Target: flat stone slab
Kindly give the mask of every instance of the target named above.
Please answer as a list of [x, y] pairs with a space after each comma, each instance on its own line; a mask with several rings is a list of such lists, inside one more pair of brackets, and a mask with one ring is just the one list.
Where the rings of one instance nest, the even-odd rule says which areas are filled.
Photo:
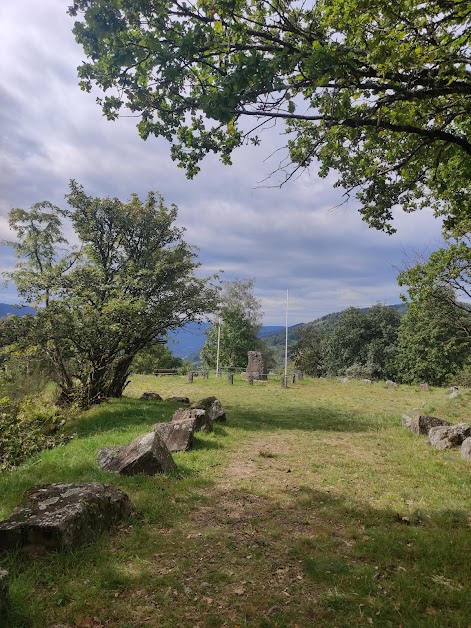
[[211, 421], [220, 422], [226, 421], [226, 416], [225, 411], [220, 401], [214, 396], [210, 396], [202, 399], [191, 405], [191, 409], [201, 409], [205, 410], [208, 416]]
[[171, 422], [176, 422], [194, 419], [194, 431], [210, 432], [213, 428], [213, 422], [204, 409], [184, 408], [178, 408], [172, 416]]
[[4, 608], [5, 608], [8, 596], [9, 572], [5, 570], [0, 570], [0, 614]]
[[191, 449], [193, 444], [196, 419], [191, 418], [185, 420], [166, 422], [168, 423], [159, 423], [154, 426], [154, 431], [158, 433], [169, 450], [170, 452], [181, 451], [187, 451]]
[[27, 492], [25, 505], [16, 506], [9, 518], [0, 523], [0, 549], [7, 550], [17, 547], [29, 547], [53, 550], [74, 548], [91, 542], [102, 532], [107, 530], [132, 512], [132, 505], [127, 495], [115, 486], [94, 482], [92, 483], [61, 483], [37, 486]]
[[190, 404], [190, 400], [188, 397], [178, 396], [172, 396], [167, 398], [167, 401], [169, 401], [177, 403]]
[[97, 458], [99, 466], [104, 470], [111, 471], [124, 475], [133, 475], [137, 474], [152, 475], [168, 473], [176, 470], [176, 465], [172, 457], [170, 452], [158, 433], [152, 432], [143, 435], [133, 440], [129, 445], [110, 447], [99, 450]]
[[440, 449], [447, 449], [461, 446], [464, 440], [471, 437], [471, 426], [463, 423], [455, 425], [439, 427], [432, 427], [429, 432], [428, 439], [429, 444], [434, 447]]

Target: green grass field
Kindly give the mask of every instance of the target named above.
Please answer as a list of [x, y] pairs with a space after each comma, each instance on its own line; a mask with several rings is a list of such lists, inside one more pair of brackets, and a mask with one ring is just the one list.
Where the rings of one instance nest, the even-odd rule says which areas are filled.
[[[230, 387], [225, 378], [197, 379], [189, 385], [184, 377], [135, 376], [126, 391], [128, 397], [93, 408], [68, 426], [77, 436], [64, 447], [42, 453], [19, 468], [0, 475], [0, 516], [7, 517], [26, 489], [36, 484], [60, 481], [100, 481], [114, 484], [128, 493], [137, 508], [134, 517], [92, 545], [76, 551], [32, 556], [17, 552], [0, 557], [0, 566], [11, 572], [11, 601], [1, 627], [199, 627], [424, 626], [471, 626], [471, 465], [461, 460], [458, 451], [438, 451], [400, 426], [402, 413], [414, 407], [452, 421], [470, 420], [470, 391], [450, 401], [444, 389], [421, 391], [414, 386], [388, 390], [383, 385], [308, 379], [282, 390], [278, 382], [256, 382], [252, 387], [240, 378]], [[198, 435], [195, 450], [173, 455], [180, 471], [174, 476], [124, 478], [98, 469], [95, 456], [99, 447], [125, 443], [150, 429], [155, 422], [168, 420], [177, 406], [168, 402], [140, 402], [139, 395], [149, 389], [163, 395], [188, 395], [192, 401], [214, 393], [223, 403], [229, 420], [207, 435]]]

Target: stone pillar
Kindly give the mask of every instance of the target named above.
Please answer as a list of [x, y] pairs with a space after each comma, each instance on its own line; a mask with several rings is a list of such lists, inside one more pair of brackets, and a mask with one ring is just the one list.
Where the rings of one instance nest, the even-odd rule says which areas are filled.
[[292, 374], [291, 379], [291, 383], [294, 384], [295, 384], [296, 380], [296, 374]]
[[303, 371], [299, 371], [298, 374], [298, 381], [303, 381]]
[[261, 380], [267, 380], [266, 370], [266, 366], [264, 357], [262, 353], [258, 351], [248, 351], [248, 364], [246, 372], [252, 375], [254, 379]]
[[188, 373], [188, 383], [193, 383], [193, 372], [191, 371], [189, 372]]
[[285, 376], [283, 375], [281, 379], [281, 387], [283, 388], [287, 388], [288, 386], [287, 380], [287, 376]]
[[234, 375], [233, 373], [228, 373], [228, 384], [233, 385], [233, 381]]
[[249, 385], [253, 385], [254, 378], [252, 374], [248, 372], [247, 379]]
[[205, 370], [202, 373], [203, 379], [208, 379], [209, 375], [209, 371]]

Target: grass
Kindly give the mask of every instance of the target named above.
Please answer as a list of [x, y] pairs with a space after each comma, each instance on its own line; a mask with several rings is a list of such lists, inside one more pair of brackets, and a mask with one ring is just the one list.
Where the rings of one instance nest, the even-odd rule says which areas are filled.
[[[471, 466], [460, 459], [458, 451], [433, 451], [422, 437], [416, 437], [400, 426], [401, 413], [414, 407], [457, 422], [469, 420], [470, 391], [450, 401], [444, 389], [421, 391], [415, 387], [386, 388], [382, 385], [307, 379], [283, 390], [278, 382], [259, 382], [251, 386], [237, 377], [231, 387], [224, 378], [196, 379], [191, 385], [182, 377], [135, 376], [126, 391], [129, 397], [91, 409], [68, 427], [77, 436], [66, 446], [40, 454], [17, 469], [0, 474], [0, 516], [7, 517], [26, 489], [36, 484], [60, 481], [101, 481], [115, 484], [129, 494], [137, 509], [133, 518], [92, 545], [73, 552], [55, 553], [33, 557], [15, 551], [1, 557], [0, 566], [11, 571], [11, 602], [2, 627], [191, 627], [250, 626], [260, 628], [294, 626], [470, 626], [471, 550]], [[177, 405], [170, 402], [143, 402], [138, 399], [145, 390], [197, 399], [214, 393], [223, 403], [229, 420], [210, 434], [199, 434], [192, 452], [175, 454], [179, 473], [167, 476], [125, 478], [101, 471], [96, 464], [96, 451], [103, 446], [126, 443], [159, 421], [168, 420]]]

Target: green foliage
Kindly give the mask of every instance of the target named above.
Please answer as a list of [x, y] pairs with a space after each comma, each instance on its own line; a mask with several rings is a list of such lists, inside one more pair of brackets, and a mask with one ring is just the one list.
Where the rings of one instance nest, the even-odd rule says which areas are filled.
[[[115, 198], [94, 198], [86, 195], [82, 187], [72, 180], [67, 198], [70, 209], [65, 213], [45, 203], [48, 211], [43, 221], [52, 228], [38, 230], [42, 208], [35, 204], [30, 212], [14, 209], [10, 216], [11, 227], [16, 230], [20, 242], [15, 247], [20, 258], [15, 271], [7, 277], [17, 282], [22, 296], [37, 307], [36, 316], [10, 317], [0, 326], [0, 346], [24, 349], [34, 347], [48, 360], [53, 376], [61, 391], [61, 401], [66, 404], [75, 403], [85, 406], [122, 393], [135, 356], [156, 338], [193, 320], [212, 307], [215, 294], [206, 279], [198, 278], [194, 274], [199, 265], [191, 248], [182, 238], [183, 231], [173, 226], [178, 209], [173, 205], [168, 209], [159, 195], [151, 192], [143, 202], [134, 194], [126, 204]], [[62, 219], [66, 214], [80, 242], [80, 249], [61, 251], [56, 246], [64, 241], [61, 230]]]
[[207, 339], [200, 353], [203, 365], [208, 368], [217, 368], [217, 358], [218, 334], [220, 335], [219, 369], [244, 369], [247, 365], [247, 352], [253, 350], [259, 350], [263, 345], [257, 336], [262, 320], [261, 302], [252, 294], [254, 279], [244, 280], [237, 279], [231, 282], [227, 281], [222, 283], [222, 292], [219, 298], [219, 307], [216, 322], [205, 332]]
[[444, 232], [445, 246], [431, 253], [427, 260], [417, 263], [401, 273], [398, 278], [399, 285], [407, 287], [409, 298], [414, 302], [441, 300], [446, 303], [450, 327], [454, 328], [458, 336], [471, 337], [471, 306], [467, 303], [457, 299], [456, 294], [471, 299], [471, 220], [463, 220], [452, 229]]
[[[230, 164], [232, 151], [247, 141], [260, 144], [259, 127], [281, 117], [286, 123], [290, 138], [287, 145], [293, 168], [286, 176], [319, 160], [321, 177], [335, 170], [339, 185], [359, 198], [364, 219], [373, 227], [392, 232], [392, 209], [398, 205], [408, 212], [429, 206], [451, 226], [461, 217], [470, 217], [471, 145], [471, 119], [469, 45], [471, 25], [467, 3], [411, 0], [322, 0], [304, 5], [292, 0], [281, 2], [206, 0], [193, 4], [171, 0], [157, 4], [142, 0], [75, 0], [68, 13], [81, 16], [73, 31], [88, 58], [79, 69], [81, 88], [89, 92], [97, 86], [108, 93], [98, 101], [109, 120], [115, 120], [122, 110], [139, 117], [138, 128], [141, 137], [163, 136], [172, 144], [171, 155], [191, 178], [199, 171], [199, 162], [209, 153], [218, 153], [223, 163]], [[251, 131], [246, 120], [256, 120]]]
[[401, 318], [396, 309], [377, 304], [365, 312], [356, 308], [349, 308], [341, 313], [337, 323], [327, 338], [325, 345], [325, 367], [328, 373], [332, 375], [344, 374], [348, 368], [354, 365], [358, 365], [366, 369], [367, 377], [384, 378], [390, 377], [393, 372], [393, 361], [395, 350], [398, 330]]
[[132, 368], [135, 373], [148, 374], [159, 368], [178, 368], [182, 367], [183, 363], [182, 359], [173, 355], [169, 349], [164, 344], [153, 344], [138, 352], [132, 364]]
[[468, 365], [471, 339], [464, 330], [460, 332], [460, 328], [465, 330], [469, 325], [470, 312], [462, 312], [463, 325], [459, 325], [456, 316], [459, 310], [453, 303], [454, 297], [450, 289], [436, 288], [434, 292], [421, 299], [411, 303], [409, 311], [402, 319], [399, 331], [397, 355], [395, 361], [398, 380], [407, 383], [425, 382], [434, 385], [442, 385]]
[[326, 336], [322, 328], [314, 324], [309, 324], [302, 327], [300, 333], [300, 339], [291, 347], [290, 354], [294, 361], [295, 368], [302, 370], [307, 375], [318, 377], [325, 374], [324, 361], [324, 345]]
[[[248, 321], [240, 310], [226, 308], [221, 315], [220, 332], [220, 344], [219, 367], [221, 369], [235, 370], [246, 368], [248, 351], [257, 350], [261, 347], [261, 343], [257, 336], [257, 332], [253, 325]], [[201, 351], [201, 358], [204, 365], [209, 368], [216, 368], [217, 352], [218, 324], [215, 324], [206, 331], [207, 340]]]
[[36, 397], [26, 397], [21, 403], [15, 402], [5, 396], [0, 398], [0, 471], [19, 464], [41, 450], [53, 448], [70, 440], [70, 436], [61, 433], [61, 424], [65, 419], [63, 413], [55, 406]]

